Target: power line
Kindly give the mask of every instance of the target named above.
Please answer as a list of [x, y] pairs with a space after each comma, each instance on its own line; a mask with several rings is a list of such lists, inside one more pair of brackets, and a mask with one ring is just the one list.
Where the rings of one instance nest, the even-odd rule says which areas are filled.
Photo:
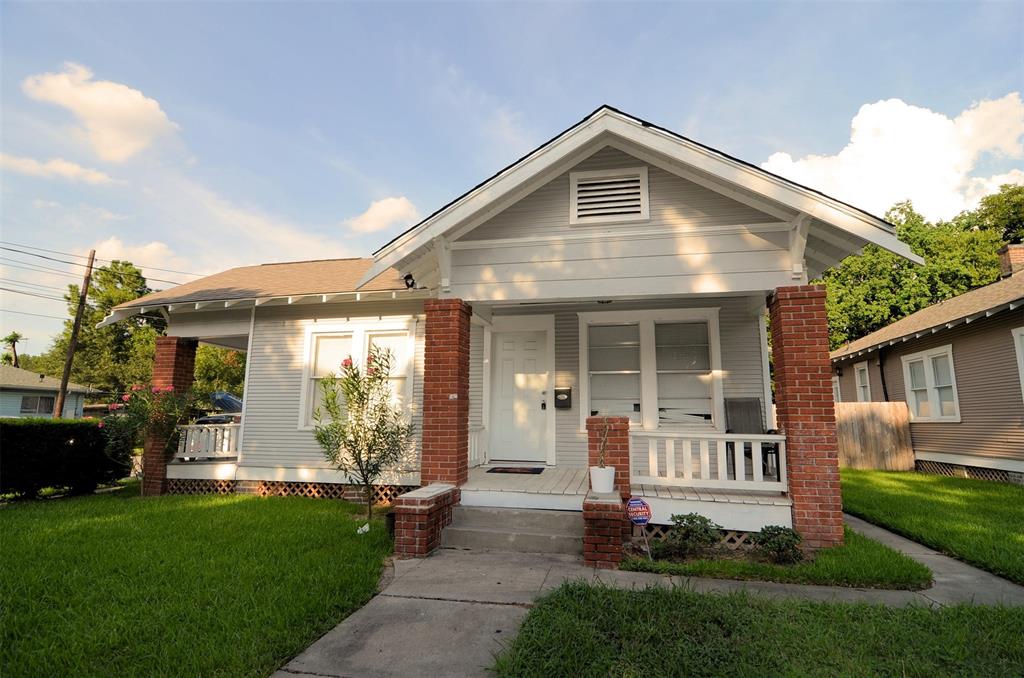
[[[0, 250], [2, 250], [19, 253], [25, 255], [32, 256], [60, 263], [78, 266], [83, 268], [87, 268], [87, 264], [82, 264], [78, 262], [70, 261], [32, 252], [0, 245]], [[176, 285], [182, 285], [180, 282], [156, 278], [147, 278], [150, 280]], [[125, 276], [123, 273], [106, 269], [108, 273], [120, 276], [123, 280]]]
[[70, 318], [66, 317], [57, 316], [35, 313], [14, 310], [10, 309], [0, 308], [0, 312], [17, 314], [31, 316], [46, 318], [56, 319], [61, 320], [66, 320]]
[[12, 284], [57, 291], [62, 292], [66, 291], [66, 288], [45, 285], [14, 279], [0, 277], [0, 282], [4, 282]]
[[[37, 264], [7, 257], [0, 256], [0, 267], [8, 266], [14, 268], [50, 275], [59, 275], [72, 278], [78, 280], [78, 275], [74, 273]], [[123, 282], [124, 274], [114, 271], [106, 271], [121, 278]], [[152, 289], [152, 293], [162, 291], [161, 289]]]
[[46, 299], [64, 302], [67, 301], [62, 298], [38, 293], [14, 289], [6, 287], [0, 287], [0, 291], [3, 291]]
[[[86, 259], [86, 255], [43, 248], [7, 241], [0, 241], [0, 243], [7, 245], [40, 251]], [[148, 269], [198, 277], [203, 277], [204, 274], [200, 274], [196, 273], [177, 270], [160, 268], [151, 266], [143, 266]], [[114, 260], [109, 260], [97, 257], [95, 261], [101, 261], [109, 263], [113, 263]]]

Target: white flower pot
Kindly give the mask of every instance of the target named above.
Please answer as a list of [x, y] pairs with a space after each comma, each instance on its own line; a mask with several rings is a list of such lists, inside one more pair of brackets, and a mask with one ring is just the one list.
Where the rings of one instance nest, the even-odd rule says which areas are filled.
[[614, 484], [615, 468], [608, 466], [604, 467], [594, 466], [590, 468], [591, 489], [597, 493], [612, 493], [614, 490]]

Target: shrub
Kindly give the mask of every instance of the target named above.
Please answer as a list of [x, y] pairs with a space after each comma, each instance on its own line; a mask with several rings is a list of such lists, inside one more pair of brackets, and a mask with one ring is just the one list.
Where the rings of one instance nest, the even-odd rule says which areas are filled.
[[706, 517], [695, 513], [690, 513], [683, 515], [671, 515], [673, 526], [663, 541], [655, 547], [653, 555], [661, 557], [686, 557], [700, 552], [719, 544], [721, 527]]
[[754, 535], [752, 540], [755, 548], [773, 562], [780, 564], [789, 564], [799, 562], [804, 556], [799, 546], [802, 540], [801, 535], [791, 528], [780, 526], [765, 526], [760, 532]]
[[0, 419], [0, 493], [34, 497], [44, 487], [66, 488], [72, 493], [91, 493], [99, 483], [113, 482], [127, 474], [126, 460], [114, 458], [106, 453], [106, 440], [99, 422], [88, 420], [57, 420], [37, 418]]

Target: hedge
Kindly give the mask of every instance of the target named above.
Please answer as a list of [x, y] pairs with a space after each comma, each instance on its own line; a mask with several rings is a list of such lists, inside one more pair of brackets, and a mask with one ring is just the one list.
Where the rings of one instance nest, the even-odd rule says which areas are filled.
[[72, 493], [91, 493], [99, 484], [112, 482], [127, 475], [127, 460], [107, 453], [107, 439], [98, 421], [31, 418], [0, 419], [0, 493], [35, 497], [41, 489], [48, 487], [65, 488]]

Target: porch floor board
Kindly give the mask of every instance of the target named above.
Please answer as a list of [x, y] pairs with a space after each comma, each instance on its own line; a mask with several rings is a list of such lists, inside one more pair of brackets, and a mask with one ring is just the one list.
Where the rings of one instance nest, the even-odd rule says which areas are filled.
[[790, 506], [792, 501], [782, 493], [731, 489], [727, 490], [673, 486], [659, 486], [644, 484], [631, 485], [632, 496], [722, 503]]
[[468, 481], [460, 488], [464, 491], [481, 491], [576, 496], [585, 496], [589, 488], [587, 469], [564, 467], [548, 467], [540, 474], [535, 475], [525, 474], [487, 474], [488, 467], [478, 467], [469, 470]]

